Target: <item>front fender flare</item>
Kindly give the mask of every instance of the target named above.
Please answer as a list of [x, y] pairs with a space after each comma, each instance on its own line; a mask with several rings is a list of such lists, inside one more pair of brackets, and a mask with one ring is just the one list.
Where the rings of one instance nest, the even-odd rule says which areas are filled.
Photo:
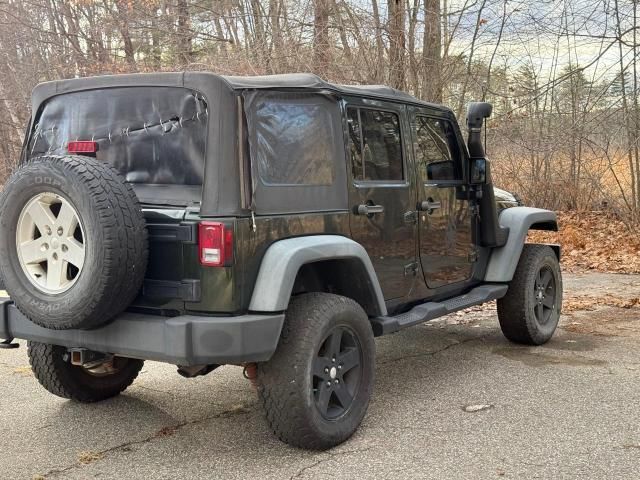
[[287, 309], [297, 274], [301, 267], [306, 264], [325, 260], [350, 259], [359, 261], [365, 269], [367, 280], [376, 302], [376, 309], [379, 315], [386, 315], [387, 311], [383, 296], [378, 279], [366, 250], [358, 243], [348, 238], [335, 235], [317, 235], [313, 236], [299, 237], [277, 241], [268, 248], [263, 258], [250, 303], [249, 310], [255, 312], [280, 312]]
[[507, 242], [503, 247], [493, 249], [487, 268], [485, 276], [485, 282], [510, 282], [515, 272], [529, 229], [558, 231], [556, 214], [552, 211], [529, 207], [515, 207], [506, 209], [500, 214], [499, 221], [501, 227], [509, 228], [509, 234]]

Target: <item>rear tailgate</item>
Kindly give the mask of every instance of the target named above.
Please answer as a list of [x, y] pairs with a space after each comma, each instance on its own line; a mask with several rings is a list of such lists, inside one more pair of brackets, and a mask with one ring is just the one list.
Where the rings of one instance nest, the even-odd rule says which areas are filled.
[[149, 249], [149, 260], [142, 293], [135, 301], [132, 307], [141, 307], [181, 311], [185, 310], [185, 302], [196, 302], [200, 300], [200, 279], [186, 278], [184, 257], [185, 249], [196, 249], [197, 239], [197, 222], [184, 222], [185, 208], [142, 208], [147, 222]]

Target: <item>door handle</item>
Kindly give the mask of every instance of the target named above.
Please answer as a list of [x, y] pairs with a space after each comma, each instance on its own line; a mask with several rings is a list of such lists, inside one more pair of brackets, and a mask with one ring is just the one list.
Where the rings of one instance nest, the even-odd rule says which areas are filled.
[[359, 215], [367, 215], [367, 216], [375, 214], [384, 212], [384, 206], [380, 205], [361, 204], [356, 207], [355, 213]]
[[431, 198], [428, 199], [428, 200], [420, 202], [418, 206], [418, 210], [423, 211], [430, 215], [431, 214], [436, 210], [441, 208], [441, 202], [439, 201], [435, 201]]

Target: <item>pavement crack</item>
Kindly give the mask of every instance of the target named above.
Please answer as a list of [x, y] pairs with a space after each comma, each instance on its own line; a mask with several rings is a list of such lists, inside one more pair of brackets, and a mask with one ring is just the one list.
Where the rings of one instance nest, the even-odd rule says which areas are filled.
[[170, 392], [165, 391], [160, 389], [157, 389], [141, 385], [135, 385], [134, 388], [137, 388], [154, 392], [159, 393], [173, 397], [173, 396], [176, 396]]
[[473, 341], [480, 340], [484, 339], [486, 337], [482, 336], [480, 337], [476, 337], [468, 338], [458, 341], [453, 342], [437, 350], [407, 355], [401, 357], [393, 358], [379, 362], [378, 361], [378, 365], [384, 365], [401, 361], [409, 359], [429, 356], [433, 356], [456, 346], [462, 345]]
[[[179, 430], [185, 427], [216, 419], [249, 414], [253, 405], [239, 405], [215, 414], [194, 420], [186, 421], [164, 427], [145, 438], [122, 443], [100, 451], [90, 452], [96, 455], [96, 459], [93, 463], [105, 459], [107, 455], [116, 452], [127, 452], [134, 446], [147, 444], [155, 440], [172, 436]], [[39, 475], [38, 478], [54, 478], [59, 475], [87, 465], [79, 459], [73, 464], [52, 469], [43, 474]]]
[[315, 468], [327, 462], [332, 460], [337, 457], [348, 455], [356, 453], [362, 453], [368, 451], [373, 447], [365, 447], [367, 448], [349, 450], [338, 452], [323, 452], [322, 457], [313, 463], [299, 469], [296, 473], [291, 476], [289, 480], [293, 480], [301, 478], [306, 472]]

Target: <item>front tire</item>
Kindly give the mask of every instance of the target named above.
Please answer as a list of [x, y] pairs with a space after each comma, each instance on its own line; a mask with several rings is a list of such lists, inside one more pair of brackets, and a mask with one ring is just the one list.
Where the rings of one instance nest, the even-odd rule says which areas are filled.
[[84, 403], [91, 403], [101, 401], [118, 395], [131, 385], [138, 375], [144, 364], [142, 360], [119, 357], [115, 357], [108, 367], [104, 366], [90, 370], [80, 366], [72, 365], [66, 358], [67, 348], [30, 341], [28, 345], [28, 354], [32, 370], [41, 385], [49, 392], [62, 398], [69, 399]]
[[513, 342], [530, 345], [541, 345], [550, 340], [556, 330], [560, 316], [563, 292], [561, 271], [558, 260], [554, 252], [548, 245], [526, 244], [523, 249], [518, 265], [506, 296], [498, 300], [497, 304], [498, 316], [502, 331], [506, 338]]
[[312, 293], [293, 298], [287, 311], [279, 346], [271, 360], [258, 365], [258, 392], [266, 413], [267, 420], [276, 436], [281, 440], [296, 447], [319, 450], [327, 449], [346, 441], [355, 432], [365, 415], [372, 392], [374, 380], [375, 346], [371, 325], [364, 310], [353, 300], [336, 295], [323, 293]]

